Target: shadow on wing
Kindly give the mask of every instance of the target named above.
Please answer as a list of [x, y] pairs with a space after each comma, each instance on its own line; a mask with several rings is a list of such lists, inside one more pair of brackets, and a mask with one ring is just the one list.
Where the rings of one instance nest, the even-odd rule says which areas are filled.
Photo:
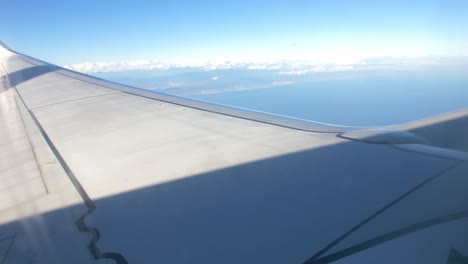
[[59, 69], [59, 67], [52, 65], [40, 65], [38, 66], [34, 66], [30, 67], [20, 70], [12, 72], [8, 74], [10, 81], [14, 87], [22, 83], [35, 78], [42, 75], [55, 71]]

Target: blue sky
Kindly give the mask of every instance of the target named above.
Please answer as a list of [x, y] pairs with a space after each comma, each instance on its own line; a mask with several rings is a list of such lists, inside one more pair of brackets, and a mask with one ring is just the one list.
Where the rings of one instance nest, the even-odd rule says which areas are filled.
[[10, 1], [2, 3], [2, 25], [0, 29], [0, 39], [14, 49], [60, 65], [79, 63], [87, 61], [120, 61], [151, 58], [164, 61], [199, 60], [230, 60], [239, 58], [254, 60], [283, 59], [334, 59], [346, 57], [413, 56], [437, 55], [468, 56], [468, 1], [429, 1], [283, 1], [87, 1], [45, 1]]

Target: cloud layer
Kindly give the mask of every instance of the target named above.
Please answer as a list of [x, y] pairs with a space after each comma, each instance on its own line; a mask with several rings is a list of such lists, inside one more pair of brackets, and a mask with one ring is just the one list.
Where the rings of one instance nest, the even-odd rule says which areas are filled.
[[428, 68], [454, 66], [468, 66], [468, 57], [440, 57], [432, 56], [430, 57], [419, 57], [415, 58], [403, 57], [391, 57], [371, 58], [350, 62], [330, 63], [326, 63], [306, 61], [277, 61], [263, 62], [241, 61], [236, 62], [228, 61], [215, 62], [211, 61], [168, 63], [155, 60], [138, 60], [118, 62], [88, 62], [71, 65], [65, 65], [64, 67], [72, 70], [87, 73], [112, 72], [118, 72], [136, 70], [158, 70], [160, 71], [174, 69], [191, 69], [207, 71], [235, 69], [274, 71], [281, 75], [305, 75], [324, 72], [338, 72], [358, 70], [381, 69], [397, 69]]

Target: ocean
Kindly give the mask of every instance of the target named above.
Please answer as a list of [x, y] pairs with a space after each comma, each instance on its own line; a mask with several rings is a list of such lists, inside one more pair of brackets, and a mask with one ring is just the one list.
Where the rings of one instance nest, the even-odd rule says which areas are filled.
[[212, 102], [315, 121], [339, 125], [364, 126], [394, 125], [468, 107], [468, 72], [462, 69], [441, 69], [394, 71], [357, 71], [322, 73], [305, 76], [279, 76], [275, 72], [248, 70], [231, 70], [175, 72], [169, 72], [153, 74], [147, 71], [97, 74], [96, 76], [140, 87]]

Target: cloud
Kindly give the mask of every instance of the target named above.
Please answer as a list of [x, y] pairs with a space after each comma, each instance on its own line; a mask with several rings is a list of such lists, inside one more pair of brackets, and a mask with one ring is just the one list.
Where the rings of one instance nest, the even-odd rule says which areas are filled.
[[315, 73], [326, 72], [348, 71], [354, 70], [355, 69], [353, 65], [316, 65], [318, 66], [308, 67], [301, 69], [296, 70], [284, 71], [279, 72], [279, 74], [284, 75], [303, 75]]
[[78, 64], [70, 65], [65, 65], [64, 68], [70, 69], [76, 71], [87, 73], [104, 72], [115, 72], [133, 70], [141, 70], [139, 69], [148, 70], [165, 70], [170, 68], [173, 66], [166, 64], [162, 63], [151, 60], [132, 60], [134, 61], [114, 62], [87, 62]]
[[218, 76], [214, 76], [210, 79], [214, 81], [219, 79], [219, 77]]
[[[281, 71], [281, 74], [300, 75], [315, 72], [320, 72], [340, 70], [351, 70], [351, 67], [344, 65], [337, 65], [333, 66], [327, 65], [315, 65], [305, 62], [238, 62], [234, 63], [229, 61], [225, 62], [196, 62], [174, 63], [166, 63], [149, 60], [134, 60], [136, 61], [116, 62], [88, 62], [71, 65], [65, 65], [64, 67], [72, 70], [86, 73], [107, 72], [114, 72], [134, 70], [158, 70], [181, 69], [197, 69], [205, 71], [210, 71], [232, 69], [238, 69], [272, 71], [276, 70]], [[215, 76], [213, 80], [217, 80], [219, 76]]]
[[407, 67], [441, 67], [453, 65], [468, 65], [468, 57], [445, 57], [428, 56], [424, 57], [375, 57], [358, 60], [342, 60], [337, 63], [323, 63], [315, 61], [235, 61], [193, 61], [170, 63], [161, 62], [156, 60], [137, 60], [118, 62], [88, 62], [71, 65], [66, 65], [63, 67], [73, 70], [86, 73], [109, 72], [115, 72], [135, 70], [159, 70], [182, 69], [192, 69], [208, 71], [235, 69], [262, 71], [276, 71], [281, 75], [305, 75], [323, 72], [336, 72], [387, 68], [389, 69]]

